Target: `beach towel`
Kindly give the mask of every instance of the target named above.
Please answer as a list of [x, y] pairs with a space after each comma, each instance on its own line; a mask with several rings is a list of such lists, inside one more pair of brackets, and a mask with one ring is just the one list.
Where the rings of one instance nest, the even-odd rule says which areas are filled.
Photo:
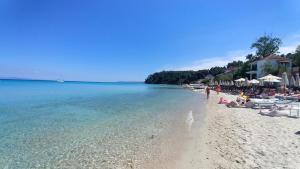
[[219, 100], [218, 104], [227, 104], [231, 101], [225, 100], [222, 96]]

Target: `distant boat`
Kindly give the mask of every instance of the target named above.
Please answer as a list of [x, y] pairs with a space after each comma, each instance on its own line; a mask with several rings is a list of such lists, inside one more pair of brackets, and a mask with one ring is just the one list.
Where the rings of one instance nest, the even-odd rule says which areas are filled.
[[57, 82], [62, 83], [65, 81], [61, 79], [58, 79]]

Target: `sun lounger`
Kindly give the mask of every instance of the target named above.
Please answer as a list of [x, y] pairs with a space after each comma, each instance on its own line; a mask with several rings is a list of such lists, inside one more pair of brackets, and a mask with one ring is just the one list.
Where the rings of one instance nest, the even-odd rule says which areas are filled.
[[297, 117], [300, 117], [300, 103], [294, 103], [296, 102], [290, 104], [291, 107], [290, 108], [290, 116], [292, 116], [294, 112], [297, 114]]
[[[284, 104], [280, 105], [276, 104], [272, 106], [271, 107], [269, 110], [260, 110], [260, 113], [258, 114], [274, 117], [278, 117], [282, 116], [291, 117], [300, 117], [300, 105], [299, 103], [295, 104], [296, 103], [291, 103], [289, 104]], [[295, 115], [294, 116], [294, 111], [297, 114]]]
[[286, 100], [270, 99], [251, 99], [251, 102], [253, 102], [255, 106], [252, 108], [260, 108], [258, 109], [266, 108], [264, 109], [268, 108], [270, 108], [274, 105], [278, 105], [287, 104], [294, 102], [291, 100]]
[[254, 104], [267, 103], [274, 103], [280, 99], [250, 99], [252, 103], [253, 102]]
[[261, 110], [259, 114], [266, 116], [276, 117], [289, 116], [290, 111], [288, 110], [275, 110], [269, 109], [271, 110]]
[[255, 105], [254, 108], [261, 108], [259, 109], [264, 108], [271, 108], [271, 106], [275, 104], [275, 102], [279, 99], [250, 99], [253, 104]]
[[295, 96], [291, 95], [292, 96], [290, 96], [278, 95], [274, 97], [280, 99], [289, 100], [298, 101], [299, 100], [299, 96]]

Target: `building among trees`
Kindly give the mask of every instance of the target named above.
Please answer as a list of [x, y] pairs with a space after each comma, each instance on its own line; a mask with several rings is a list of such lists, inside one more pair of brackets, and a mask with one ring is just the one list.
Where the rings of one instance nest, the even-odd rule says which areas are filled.
[[250, 79], [255, 79], [259, 78], [268, 74], [280, 75], [281, 73], [286, 72], [290, 75], [292, 72], [292, 60], [288, 59], [289, 58], [279, 56], [274, 54], [273, 54], [266, 57], [261, 58], [255, 61], [250, 63], [250, 71], [249, 71], [246, 73], [250, 75]]

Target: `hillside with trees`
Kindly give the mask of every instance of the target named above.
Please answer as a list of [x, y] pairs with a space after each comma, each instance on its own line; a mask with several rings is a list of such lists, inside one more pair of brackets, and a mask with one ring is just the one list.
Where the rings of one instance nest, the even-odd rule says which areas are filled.
[[[218, 66], [207, 69], [195, 71], [165, 71], [157, 72], [153, 74], [149, 75], [145, 81], [145, 83], [152, 84], [188, 84], [196, 81], [200, 79], [204, 79], [208, 74], [215, 76], [216, 80], [232, 80], [243, 77], [247, 77], [248, 75], [246, 72], [250, 71], [250, 63], [273, 54], [278, 54], [279, 52], [280, 46], [282, 43], [281, 39], [274, 37], [270, 35], [264, 35], [251, 45], [250, 48], [256, 50], [255, 55], [249, 54], [245, 56], [245, 61], [234, 61], [229, 63], [223, 67], [218, 67]], [[292, 60], [293, 66], [300, 67], [300, 44], [294, 52], [295, 53], [291, 53], [279, 55], [282, 57], [288, 58]], [[274, 70], [271, 66], [266, 65], [264, 70], [272, 74], [278, 74], [279, 72], [285, 70]]]
[[198, 71], [164, 71], [155, 73], [149, 76], [145, 81], [145, 83], [152, 84], [187, 84], [199, 80], [197, 79], [202, 79], [208, 74], [208, 70], [200, 70]]

